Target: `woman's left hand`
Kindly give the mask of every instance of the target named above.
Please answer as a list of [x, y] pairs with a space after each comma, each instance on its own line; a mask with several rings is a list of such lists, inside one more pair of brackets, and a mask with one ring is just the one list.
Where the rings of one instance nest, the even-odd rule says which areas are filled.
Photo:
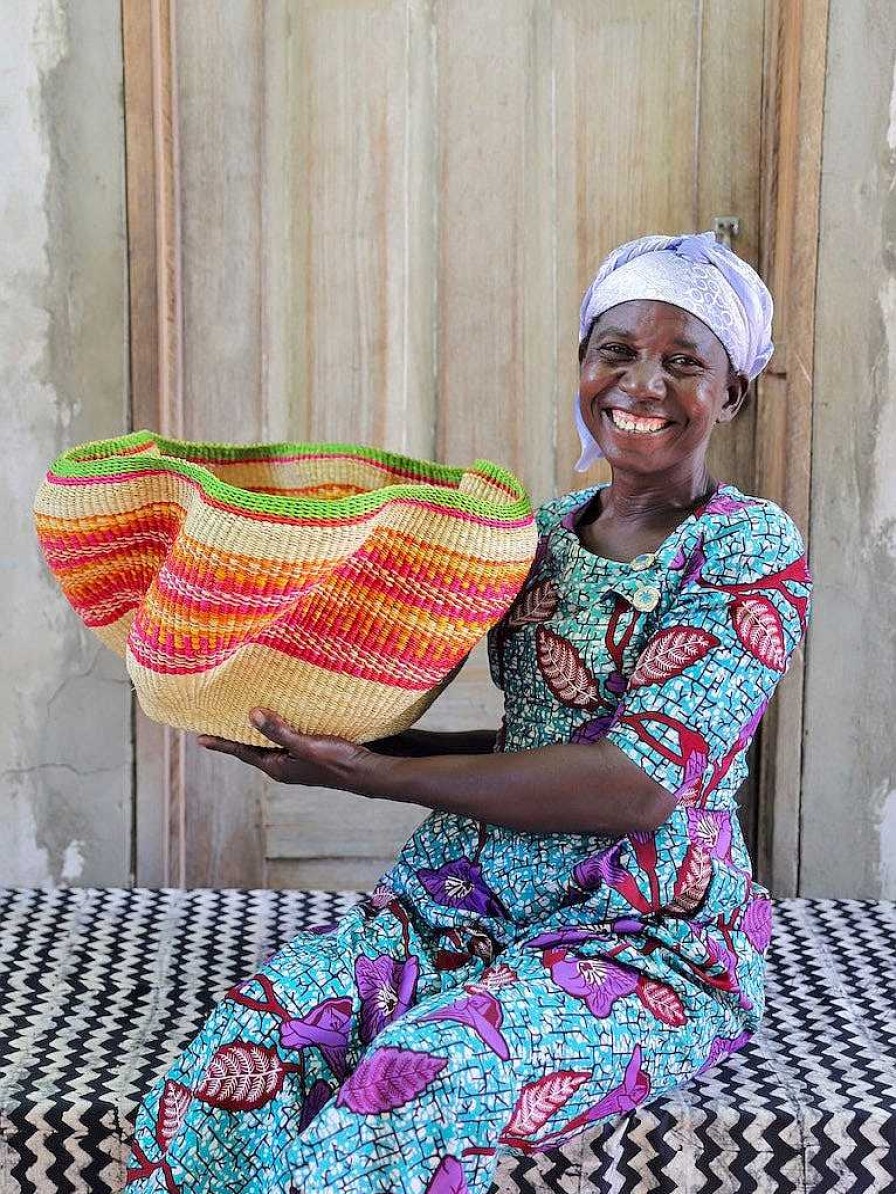
[[338, 737], [301, 734], [272, 711], [254, 708], [250, 715], [251, 724], [276, 746], [272, 748], [254, 746], [208, 735], [201, 735], [198, 740], [200, 745], [207, 749], [230, 755], [261, 770], [271, 778], [282, 783], [326, 787], [368, 795], [385, 795], [388, 788], [386, 770], [398, 760], [379, 755], [360, 745]]

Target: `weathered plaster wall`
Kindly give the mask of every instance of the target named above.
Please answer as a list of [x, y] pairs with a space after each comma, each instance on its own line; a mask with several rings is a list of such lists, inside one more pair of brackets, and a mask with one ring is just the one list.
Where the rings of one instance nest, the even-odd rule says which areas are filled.
[[123, 667], [85, 631], [62, 599], [36, 548], [30, 517], [31, 499], [46, 465], [64, 445], [120, 432], [127, 420], [126, 317], [122, 73], [119, 0], [4, 0], [0, 8], [0, 404], [5, 452], [0, 481], [0, 645], [4, 681], [0, 687], [0, 885], [126, 884], [130, 867], [131, 778], [128, 687]]
[[891, 0], [832, 0], [825, 105], [816, 345], [811, 544], [816, 586], [814, 617], [807, 650], [806, 744], [801, 845], [801, 890], [808, 895], [896, 898], [896, 732], [894, 728], [894, 678], [896, 674], [896, 7]]

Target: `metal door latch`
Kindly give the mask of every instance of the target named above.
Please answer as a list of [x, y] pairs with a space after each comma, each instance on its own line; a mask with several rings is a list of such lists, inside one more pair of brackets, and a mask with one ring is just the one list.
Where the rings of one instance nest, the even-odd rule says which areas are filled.
[[713, 218], [713, 228], [716, 241], [730, 249], [732, 245], [732, 240], [739, 235], [739, 216], [718, 216]]

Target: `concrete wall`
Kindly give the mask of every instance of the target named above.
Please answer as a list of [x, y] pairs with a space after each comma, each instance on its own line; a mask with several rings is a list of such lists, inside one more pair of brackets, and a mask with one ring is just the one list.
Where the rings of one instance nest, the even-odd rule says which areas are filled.
[[891, 0], [832, 0], [825, 107], [816, 343], [811, 548], [817, 587], [807, 654], [806, 746], [802, 805], [801, 890], [806, 895], [896, 898], [896, 730], [894, 726], [896, 666], [896, 7]]
[[44, 567], [35, 542], [30, 515], [32, 496], [49, 462], [64, 445], [120, 432], [127, 419], [126, 310], [122, 71], [119, 0], [4, 0], [0, 10], [0, 405], [5, 450], [0, 489], [0, 645], [4, 681], [0, 687], [0, 798], [3, 817], [0, 838], [0, 883], [5, 885], [124, 884], [129, 879], [131, 806], [130, 697], [123, 667], [78, 622]]

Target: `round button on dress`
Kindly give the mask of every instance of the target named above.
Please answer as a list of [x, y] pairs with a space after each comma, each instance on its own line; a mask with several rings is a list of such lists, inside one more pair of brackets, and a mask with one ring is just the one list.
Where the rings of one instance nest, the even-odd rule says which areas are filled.
[[650, 567], [655, 563], [656, 557], [654, 553], [642, 553], [629, 562], [632, 570], [638, 572], [643, 571]]
[[656, 586], [648, 585], [641, 588], [637, 589], [632, 598], [632, 605], [640, 612], [648, 612], [654, 609], [659, 603], [661, 596], [660, 590]]

